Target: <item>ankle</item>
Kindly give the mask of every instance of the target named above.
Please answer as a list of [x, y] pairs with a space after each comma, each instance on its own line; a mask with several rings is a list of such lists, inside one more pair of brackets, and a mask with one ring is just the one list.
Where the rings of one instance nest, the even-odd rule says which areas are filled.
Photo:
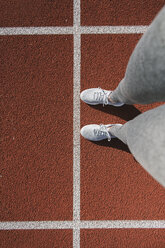
[[111, 134], [111, 132], [113, 128], [115, 125], [115, 124], [110, 125], [112, 126], [107, 127], [107, 131]]
[[116, 131], [120, 130], [120, 128], [124, 125], [120, 124], [111, 124], [108, 128], [107, 126], [107, 130], [110, 135], [115, 136], [117, 135], [115, 135]]
[[114, 101], [113, 101], [111, 97], [112, 93], [112, 91], [108, 96], [108, 100], [109, 102], [114, 104], [116, 102]]

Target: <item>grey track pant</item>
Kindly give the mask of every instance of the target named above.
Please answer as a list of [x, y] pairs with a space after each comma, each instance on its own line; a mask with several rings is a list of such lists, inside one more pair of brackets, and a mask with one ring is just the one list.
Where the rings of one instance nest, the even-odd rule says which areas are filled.
[[[122, 102], [128, 104], [147, 104], [157, 102], [165, 102], [165, 6], [156, 17], [138, 43], [131, 56], [127, 66], [125, 76], [111, 95], [111, 99], [116, 102]], [[129, 149], [136, 159], [159, 183], [165, 187], [165, 104], [141, 114], [132, 120], [129, 121], [120, 128], [115, 126], [111, 128], [111, 133], [128, 145]]]

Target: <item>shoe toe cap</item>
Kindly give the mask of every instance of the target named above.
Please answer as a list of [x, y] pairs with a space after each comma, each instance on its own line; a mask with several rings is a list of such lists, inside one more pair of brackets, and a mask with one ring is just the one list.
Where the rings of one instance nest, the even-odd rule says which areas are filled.
[[80, 95], [80, 99], [85, 102], [89, 102], [91, 99], [91, 98], [89, 90], [85, 90], [83, 91], [82, 91]]
[[80, 98], [83, 102], [85, 98], [85, 91], [82, 91], [80, 95]]
[[80, 99], [86, 103], [93, 104], [95, 103], [94, 96], [94, 92], [97, 90], [94, 88], [90, 88], [92, 89], [87, 89], [81, 92], [80, 97]]
[[83, 137], [88, 139], [88, 138], [90, 135], [90, 133], [88, 125], [87, 125], [83, 127], [82, 127], [80, 131], [80, 132]]
[[81, 128], [80, 132], [82, 136], [86, 139], [93, 141], [97, 140], [96, 139], [96, 137], [94, 136], [94, 132], [93, 132], [95, 127], [96, 128], [99, 126], [97, 125], [92, 124], [90, 125], [91, 124], [87, 125]]

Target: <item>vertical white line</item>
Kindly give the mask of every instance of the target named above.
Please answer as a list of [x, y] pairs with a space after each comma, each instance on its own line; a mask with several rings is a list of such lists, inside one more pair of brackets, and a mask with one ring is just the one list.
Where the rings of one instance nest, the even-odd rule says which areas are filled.
[[77, 229], [76, 226], [73, 230], [73, 248], [80, 248], [80, 226], [77, 226]]
[[80, 0], [74, 0], [74, 18], [73, 23], [74, 27], [78, 27], [76, 28], [80, 29], [80, 24], [81, 26], [80, 21], [80, 17], [81, 7]]
[[73, 193], [74, 195], [73, 200], [74, 198], [73, 205], [73, 220], [75, 221], [79, 221], [80, 219], [80, 95], [80, 45], [80, 35], [76, 34], [75, 36], [74, 34], [74, 77], [73, 82], [74, 80], [73, 87], [74, 87], [73, 94], [73, 171], [74, 181], [73, 179], [74, 184]]
[[74, 224], [73, 233], [73, 248], [79, 248], [80, 246], [80, 96], [80, 74], [81, 52], [81, 44], [80, 23], [80, 0], [74, 0], [74, 22], [73, 26], [74, 30], [74, 65], [73, 86], [73, 220]]

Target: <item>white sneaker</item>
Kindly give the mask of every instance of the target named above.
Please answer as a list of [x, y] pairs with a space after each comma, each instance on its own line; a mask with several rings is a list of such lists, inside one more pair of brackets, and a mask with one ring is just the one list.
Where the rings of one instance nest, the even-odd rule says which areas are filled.
[[93, 88], [87, 89], [81, 92], [80, 96], [81, 100], [88, 104], [92, 105], [103, 104], [103, 106], [106, 105], [112, 105], [118, 107], [122, 106], [123, 105], [125, 104], [123, 103], [113, 103], [108, 100], [108, 96], [113, 92], [111, 91], [110, 91], [102, 89], [100, 87], [98, 88]]
[[100, 124], [101, 125], [94, 124], [91, 124], [87, 125], [81, 128], [80, 132], [82, 136], [86, 139], [93, 141], [98, 141], [106, 139], [108, 139], [109, 142], [112, 139], [110, 138], [115, 138], [115, 136], [111, 135], [107, 128], [113, 126], [117, 126], [121, 127], [123, 125], [121, 124], [110, 124], [106, 125]]

